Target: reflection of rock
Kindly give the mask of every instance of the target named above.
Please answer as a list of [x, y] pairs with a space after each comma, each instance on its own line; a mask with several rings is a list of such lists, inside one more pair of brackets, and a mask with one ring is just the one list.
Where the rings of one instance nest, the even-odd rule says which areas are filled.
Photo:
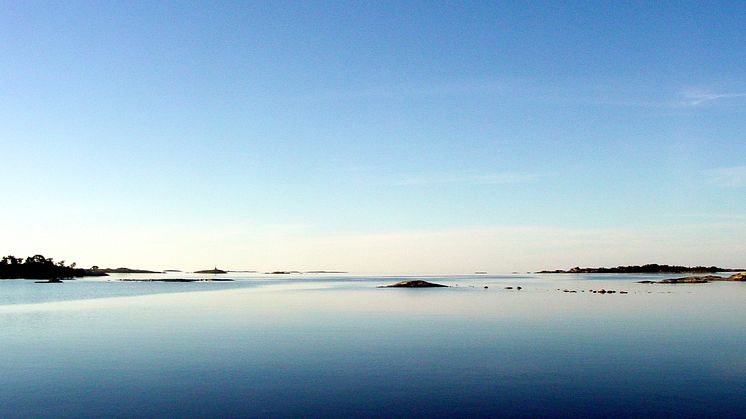
[[412, 288], [422, 288], [443, 287], [447, 287], [446, 285], [436, 284], [421, 280], [411, 280], [407, 281], [402, 281], [398, 283], [390, 285], [378, 287], [381, 288], [397, 287]]

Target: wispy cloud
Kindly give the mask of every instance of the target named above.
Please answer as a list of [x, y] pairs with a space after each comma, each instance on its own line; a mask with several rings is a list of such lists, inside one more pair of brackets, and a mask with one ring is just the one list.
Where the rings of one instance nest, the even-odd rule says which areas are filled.
[[709, 170], [705, 173], [710, 179], [714, 183], [721, 186], [732, 187], [746, 187], [746, 166], [738, 166], [734, 167], [721, 168]]
[[534, 181], [540, 176], [536, 173], [512, 172], [502, 172], [504, 173], [468, 174], [425, 175], [407, 176], [397, 184], [408, 186], [422, 186], [431, 185], [454, 184], [489, 185], [497, 185], [523, 183]]
[[700, 90], [690, 90], [683, 92], [684, 104], [691, 106], [701, 105], [709, 102], [726, 99], [746, 98], [746, 92], [722, 92], [718, 93]]

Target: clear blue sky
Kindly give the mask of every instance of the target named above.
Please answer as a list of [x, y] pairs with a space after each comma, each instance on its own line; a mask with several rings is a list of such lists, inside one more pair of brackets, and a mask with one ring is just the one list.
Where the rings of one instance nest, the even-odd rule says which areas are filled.
[[0, 4], [0, 175], [5, 186], [0, 215], [0, 252], [21, 255], [37, 253], [86, 264], [195, 269], [216, 264], [238, 269], [321, 268], [376, 272], [440, 272], [503, 271], [584, 265], [657, 262], [746, 266], [746, 41], [746, 5], [742, 2], [531, 2], [261, 2], [26, 2]]

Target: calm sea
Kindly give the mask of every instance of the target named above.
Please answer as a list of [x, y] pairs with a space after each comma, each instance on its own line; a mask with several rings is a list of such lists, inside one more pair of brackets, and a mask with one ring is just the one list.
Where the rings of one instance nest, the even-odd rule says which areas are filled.
[[[746, 417], [746, 283], [639, 284], [635, 281], [666, 276], [602, 275], [490, 275], [422, 277], [454, 287], [434, 289], [380, 289], [376, 286], [413, 278], [316, 275], [268, 276], [246, 274], [229, 276], [236, 282], [163, 283], [157, 282], [118, 282], [124, 275], [43, 285], [23, 280], [0, 280], [0, 417], [470, 417]], [[588, 291], [602, 289], [629, 292], [602, 295]], [[163, 275], [132, 275], [128, 278], [149, 278]]]

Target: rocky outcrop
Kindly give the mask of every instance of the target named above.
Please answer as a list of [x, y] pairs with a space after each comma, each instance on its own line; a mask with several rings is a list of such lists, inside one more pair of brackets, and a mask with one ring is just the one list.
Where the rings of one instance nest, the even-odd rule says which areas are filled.
[[692, 277], [674, 278], [657, 281], [657, 283], [669, 283], [673, 284], [678, 283], [706, 283], [714, 280], [715, 281], [723, 279], [722, 277], [714, 276], [694, 276]]
[[378, 287], [381, 288], [425, 288], [444, 287], [448, 287], [445, 285], [432, 283], [422, 280], [411, 280], [407, 281], [402, 281], [395, 284]]
[[651, 283], [670, 284], [674, 284], [687, 283], [691, 284], [706, 283], [714, 281], [746, 281], [746, 272], [743, 272], [726, 277], [710, 275], [704, 276], [694, 276], [678, 278], [671, 278], [658, 281], [652, 281], [648, 280], [642, 281], [638, 281], [638, 283], [653, 284]]

